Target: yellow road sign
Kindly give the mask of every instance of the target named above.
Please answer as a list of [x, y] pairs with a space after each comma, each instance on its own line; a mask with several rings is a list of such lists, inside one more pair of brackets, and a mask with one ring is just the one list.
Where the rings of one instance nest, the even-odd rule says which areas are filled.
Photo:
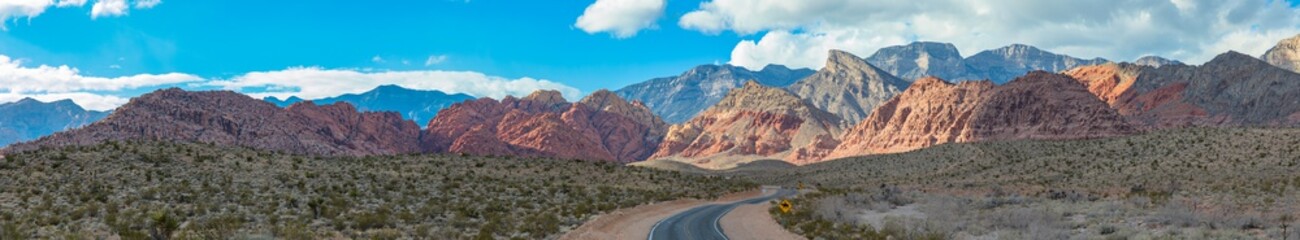
[[785, 213], [789, 213], [792, 209], [793, 205], [792, 204], [789, 200], [781, 200], [783, 201], [779, 203], [779, 207], [782, 212]]

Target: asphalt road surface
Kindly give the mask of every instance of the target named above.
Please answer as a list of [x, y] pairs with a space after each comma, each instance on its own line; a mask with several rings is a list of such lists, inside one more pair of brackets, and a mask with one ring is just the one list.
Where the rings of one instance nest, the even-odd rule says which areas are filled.
[[721, 218], [736, 207], [743, 204], [757, 204], [781, 197], [794, 195], [795, 191], [787, 189], [779, 189], [775, 194], [724, 204], [715, 204], [696, 207], [666, 218], [657, 223], [650, 231], [648, 240], [675, 240], [688, 239], [699, 240], [728, 239], [722, 230], [719, 222]]

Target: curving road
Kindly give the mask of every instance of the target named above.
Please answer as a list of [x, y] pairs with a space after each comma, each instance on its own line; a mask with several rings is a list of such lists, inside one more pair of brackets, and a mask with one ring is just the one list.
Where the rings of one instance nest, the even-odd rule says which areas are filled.
[[757, 204], [781, 197], [793, 195], [796, 191], [785, 189], [781, 189], [773, 194], [725, 204], [713, 204], [693, 208], [666, 218], [657, 223], [651, 228], [648, 240], [666, 239], [670, 240], [681, 239], [693, 239], [697, 240], [716, 239], [728, 239], [722, 230], [719, 221], [722, 217], [736, 207], [743, 204]]

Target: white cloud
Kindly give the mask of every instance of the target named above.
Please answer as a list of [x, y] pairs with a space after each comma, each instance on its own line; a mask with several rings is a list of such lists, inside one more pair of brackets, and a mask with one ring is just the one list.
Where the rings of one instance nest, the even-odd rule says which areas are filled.
[[0, 93], [0, 103], [16, 102], [24, 98], [32, 98], [44, 102], [50, 102], [64, 100], [71, 100], [78, 105], [87, 110], [104, 111], [110, 110], [127, 103], [130, 99], [116, 96], [83, 92], [72, 92], [68, 93], [29, 94]]
[[371, 61], [375, 63], [383, 63], [386, 61], [380, 56], [376, 55], [371, 58]]
[[23, 67], [21, 61], [12, 59], [7, 56], [0, 55], [0, 92], [6, 92], [20, 94], [49, 93], [62, 93], [84, 91], [117, 91], [145, 87], [201, 81], [203, 79], [193, 75], [177, 73], [157, 74], [142, 74], [112, 78], [85, 76], [81, 75], [78, 69], [67, 66], [52, 66], [42, 65], [34, 67]]
[[446, 55], [430, 55], [426, 60], [424, 64], [426, 66], [430, 66], [440, 64], [446, 61], [449, 57]]
[[1300, 10], [1289, 7], [1285, 1], [1255, 0], [1229, 1], [1207, 0], [1144, 0], [1109, 2], [1102, 4], [1090, 1], [972, 0], [904, 1], [812, 0], [712, 0], [679, 18], [679, 26], [709, 34], [731, 31], [742, 35], [763, 34], [759, 39], [739, 42], [732, 52], [732, 64], [755, 68], [770, 63], [784, 64], [796, 67], [821, 67], [828, 49], [842, 49], [865, 57], [881, 47], [921, 40], [953, 43], [967, 56], [983, 50], [1019, 43], [1034, 45], [1048, 50], [1084, 58], [1101, 57], [1116, 60], [1131, 60], [1144, 55], [1159, 55], [1195, 63], [1203, 62], [1229, 49], [1257, 56], [1277, 41], [1300, 32]]
[[91, 15], [92, 19], [103, 17], [119, 16], [126, 15], [128, 11], [128, 6], [126, 0], [97, 0], [92, 6]]
[[[258, 98], [269, 96], [284, 98], [295, 96], [306, 99], [315, 99], [335, 96], [347, 93], [358, 93], [370, 90], [378, 86], [392, 84], [414, 89], [435, 90], [451, 93], [463, 93], [478, 97], [490, 97], [499, 99], [508, 95], [524, 96], [534, 91], [544, 89], [558, 90], [568, 99], [578, 99], [580, 90], [557, 82], [528, 78], [508, 79], [475, 72], [459, 71], [405, 71], [363, 72], [351, 70], [333, 70], [314, 67], [307, 67], [265, 72], [252, 72], [226, 80], [211, 81], [208, 85], [239, 91]], [[264, 92], [244, 91], [242, 90], [265, 88]]]
[[588, 6], [582, 15], [578, 17], [575, 26], [590, 34], [602, 32], [608, 32], [617, 38], [628, 38], [636, 35], [640, 30], [655, 27], [655, 22], [663, 15], [666, 4], [665, 0], [596, 0], [596, 2]]
[[84, 6], [87, 1], [88, 0], [62, 0], [57, 2], [56, 7], [79, 7]]
[[162, 2], [161, 0], [136, 0], [134, 4], [134, 8], [139, 9], [147, 9], [152, 8]]
[[4, 1], [0, 1], [0, 29], [5, 28], [11, 18], [30, 18], [35, 17], [43, 13], [52, 3], [50, 0], [8, 0]]
[[91, 93], [95, 92], [109, 92], [162, 86], [167, 85], [202, 81], [202, 78], [192, 75], [176, 73], [160, 74], [142, 74], [110, 78], [86, 76], [80, 74], [78, 69], [65, 66], [51, 66], [43, 65], [32, 67], [25, 67], [22, 62], [0, 54], [0, 102], [11, 102], [28, 96], [45, 102], [66, 99], [70, 99], [87, 109], [98, 110], [108, 110], [127, 102], [126, 98], [105, 94]]

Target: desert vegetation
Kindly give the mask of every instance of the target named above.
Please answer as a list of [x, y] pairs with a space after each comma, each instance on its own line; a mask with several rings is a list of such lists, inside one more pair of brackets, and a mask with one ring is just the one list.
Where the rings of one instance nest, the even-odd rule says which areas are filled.
[[795, 198], [797, 209], [791, 214], [781, 214], [774, 207], [771, 212], [793, 232], [815, 239], [882, 239], [886, 237], [916, 239], [1300, 239], [1295, 226], [1300, 194], [1300, 147], [1300, 129], [1182, 129], [1126, 137], [1070, 141], [1018, 141], [944, 145], [906, 153], [845, 159], [786, 170], [751, 171], [742, 174], [763, 183], [791, 185], [800, 181], [817, 187], [818, 191]]
[[604, 211], [660, 201], [684, 198], [704, 198], [755, 187], [751, 183], [710, 176], [691, 175], [591, 161], [449, 155], [417, 155], [374, 157], [321, 157], [293, 155], [199, 144], [148, 142], [109, 142], [98, 145], [41, 150], [4, 156], [0, 163], [0, 239], [54, 238], [59, 239], [229, 239], [268, 238], [293, 239], [346, 238], [389, 239], [550, 239]]

